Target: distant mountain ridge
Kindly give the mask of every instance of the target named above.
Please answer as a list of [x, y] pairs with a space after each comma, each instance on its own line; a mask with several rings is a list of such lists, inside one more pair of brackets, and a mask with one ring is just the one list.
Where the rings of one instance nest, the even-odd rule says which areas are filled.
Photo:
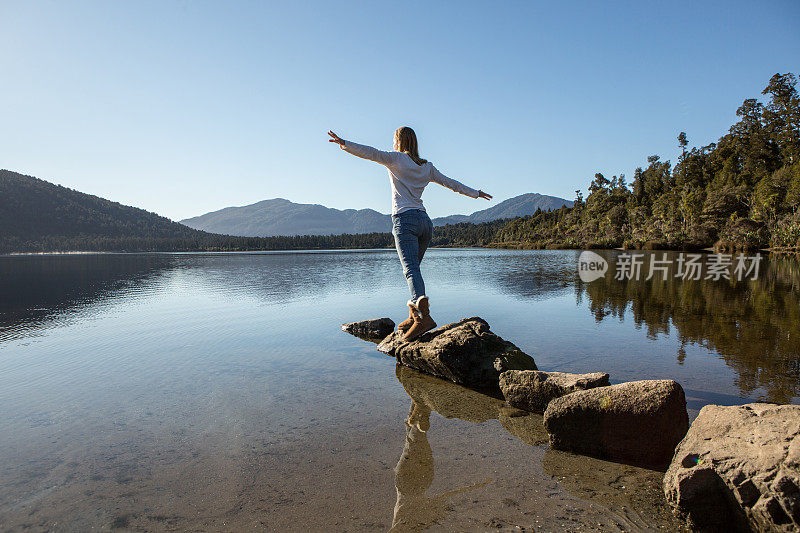
[[506, 200], [486, 209], [474, 212], [470, 215], [453, 215], [433, 219], [434, 226], [467, 222], [475, 224], [497, 220], [532, 215], [539, 209], [545, 211], [559, 209], [564, 206], [571, 207], [574, 202], [561, 198], [533, 193], [526, 193]]
[[193, 228], [211, 232], [230, 235], [254, 237], [289, 235], [317, 235], [354, 234], [391, 231], [390, 216], [371, 209], [353, 210], [355, 209], [339, 210], [316, 204], [298, 204], [282, 198], [275, 198], [240, 207], [229, 207], [202, 215], [182, 220], [181, 223]]
[[[356, 234], [391, 231], [391, 216], [371, 209], [355, 209], [340, 210], [316, 204], [298, 204], [282, 198], [275, 198], [240, 207], [230, 207], [179, 221], [187, 226], [208, 232], [249, 237]], [[503, 201], [496, 205], [469, 215], [454, 215], [432, 219], [435, 226], [465, 222], [478, 223], [534, 214], [539, 208], [545, 211], [573, 205], [571, 201], [560, 198], [533, 193], [528, 193]]]

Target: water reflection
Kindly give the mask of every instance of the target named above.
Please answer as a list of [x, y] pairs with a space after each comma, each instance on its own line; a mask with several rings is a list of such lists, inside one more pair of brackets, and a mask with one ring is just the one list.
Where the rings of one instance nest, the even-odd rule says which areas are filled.
[[[757, 280], [681, 280], [671, 270], [667, 280], [662, 281], [659, 274], [652, 280], [614, 280], [618, 253], [605, 252], [611, 274], [590, 283], [577, 282], [576, 292], [579, 303], [584, 294], [588, 299], [588, 308], [598, 322], [613, 318], [622, 321], [629, 312], [636, 326], [644, 329], [652, 339], [661, 334], [670, 335], [673, 330], [681, 345], [676, 354], [677, 364], [682, 364], [686, 356], [685, 345], [694, 344], [716, 352], [736, 374], [735, 383], [744, 398], [761, 389], [766, 392], [759, 399], [771, 402], [788, 403], [800, 395], [800, 264], [795, 257], [771, 257], [763, 259]], [[671, 253], [667, 256], [674, 264], [677, 254]]]
[[[764, 257], [757, 281], [659, 279], [634, 281], [613, 279], [618, 251], [598, 251], [611, 262], [609, 276], [584, 284], [576, 277], [576, 251], [434, 250], [426, 261], [426, 275], [441, 297], [436, 303], [463, 312], [462, 300], [482, 303], [472, 314], [493, 313], [499, 329], [513, 323], [519, 314], [551, 308], [524, 309], [528, 303], [555, 299], [566, 300], [573, 291], [576, 304], [564, 321], [548, 332], [547, 340], [575, 334], [572, 326], [591, 313], [597, 323], [629, 319], [651, 339], [668, 336], [678, 340], [673, 366], [684, 364], [690, 346], [702, 347], [726, 363], [740, 397], [786, 403], [800, 398], [800, 263], [796, 257]], [[319, 302], [319, 315], [336, 314], [345, 302], [355, 310], [369, 297], [380, 313], [403, 308], [405, 289], [394, 250], [353, 252], [244, 254], [124, 254], [29, 257], [0, 257], [0, 342], [43, 334], [52, 327], [74, 323], [119, 300], [132, 300], [161, 290], [170, 292], [178, 327], [194, 316], [195, 298], [240, 299], [239, 309], [248, 319], [256, 316], [257, 303], [284, 305], [300, 301]], [[558, 364], [569, 365], [576, 357], [583, 357], [592, 342], [580, 336]], [[513, 341], [536, 345], [538, 333], [518, 326]], [[624, 334], [629, 339], [642, 335], [630, 327]], [[654, 359], [646, 357], [641, 362], [643, 374]], [[365, 317], [355, 314], [343, 316], [341, 322]], [[727, 382], [715, 392], [732, 393]], [[661, 366], [665, 376], [678, 370]], [[683, 386], [702, 388], [702, 381]]]
[[[402, 454], [395, 470], [397, 495], [392, 531], [420, 531], [441, 520], [447, 513], [447, 499], [487, 484], [493, 480], [480, 481], [430, 498], [425, 494], [434, 479], [434, 459], [428, 439], [431, 412], [435, 411], [446, 418], [456, 418], [477, 424], [497, 418], [505, 430], [529, 445], [542, 446], [548, 443], [541, 416], [508, 407], [500, 400], [440, 379], [398, 365], [395, 373], [412, 401], [406, 424], [406, 438]], [[589, 501], [603, 508], [610, 527], [623, 531], [646, 530], [677, 527], [677, 522], [664, 499], [661, 481], [664, 474], [653, 470], [581, 456], [547, 448], [542, 463], [544, 474], [552, 477], [569, 493], [578, 498]]]
[[[14, 524], [72, 522], [78, 530], [112, 522], [94, 514], [99, 507], [139, 514], [130, 524], [143, 524], [150, 507], [181, 521], [178, 529], [229, 528], [263, 515], [263, 501], [245, 513], [228, 512], [264, 497], [270, 502], [269, 519], [287, 529], [309, 520], [310, 502], [326, 502], [314, 519], [340, 531], [355, 511], [341, 504], [342, 486], [358, 495], [347, 499], [363, 518], [388, 530], [391, 515], [396, 529], [419, 527], [446, 512], [439, 524], [485, 516], [487, 508], [529, 524], [527, 513], [555, 507], [559, 524], [573, 523], [573, 512], [587, 500], [619, 511], [623, 505], [637, 511], [612, 520], [628, 531], [653, 514], [637, 494], [651, 494], [647, 472], [548, 451], [541, 417], [511, 409], [495, 398], [401, 367], [391, 376], [391, 360], [337, 330], [342, 322], [381, 316], [394, 304], [401, 320], [407, 290], [393, 250], [361, 253], [292, 254], [120, 255], [64, 257], [0, 257], [0, 513], [9, 518], [11, 504], [34, 502], [37, 508], [14, 507]], [[618, 378], [639, 379], [648, 372], [678, 379], [698, 404], [736, 402], [732, 378], [742, 391], [762, 391], [777, 402], [798, 398], [798, 340], [800, 275], [796, 258], [769, 259], [756, 282], [620, 282], [610, 279], [580, 285], [575, 275], [577, 253], [569, 251], [434, 250], [426, 261], [426, 278], [438, 292], [437, 313], [457, 321], [469, 311], [486, 315], [495, 330], [536, 357], [543, 368], [603, 370]], [[495, 458], [472, 457], [469, 469], [458, 470], [453, 460], [491, 446]], [[403, 442], [386, 448], [406, 412], [410, 397], [412, 407]], [[194, 511], [211, 501], [213, 522], [192, 522]], [[238, 487], [243, 471], [260, 479], [247, 493]], [[132, 464], [141, 466], [139, 480], [128, 483]], [[501, 507], [506, 496], [524, 505]], [[436, 454], [437, 487], [429, 434]], [[689, 357], [681, 367], [681, 342]], [[338, 485], [319, 484], [319, 480], [339, 479]], [[140, 494], [130, 498], [135, 483]]]
[[447, 514], [447, 501], [454, 496], [489, 484], [490, 479], [430, 497], [425, 494], [434, 480], [434, 461], [427, 435], [430, 424], [431, 409], [423, 404], [418, 404], [412, 400], [411, 410], [405, 422], [406, 432], [405, 446], [395, 470], [395, 484], [397, 495], [392, 524], [390, 531], [421, 531], [436, 523]]
[[495, 268], [487, 267], [488, 280], [505, 294], [528, 300], [541, 300], [549, 298], [561, 293], [568, 293], [575, 280], [577, 252], [565, 250], [544, 250], [536, 252], [535, 260], [529, 255], [518, 255], [504, 258], [501, 268]]
[[543, 424], [542, 415], [525, 412], [508, 406], [501, 400], [447, 381], [427, 375], [401, 365], [396, 365], [396, 375], [406, 392], [415, 403], [438, 413], [446, 418], [456, 418], [470, 422], [482, 423], [496, 418], [505, 430], [527, 444], [534, 445], [545, 445], [549, 440]]
[[[303, 298], [321, 299], [333, 292], [364, 293], [375, 289], [375, 281], [398, 276], [397, 256], [393, 250], [371, 250], [365, 251], [264, 253], [252, 254], [194, 254], [181, 256], [181, 267], [186, 271], [201, 278], [203, 286], [213, 292], [253, 296], [270, 303], [284, 303]], [[399, 277], [398, 284], [404, 281]]]
[[34, 256], [0, 257], [0, 342], [31, 334], [55, 324], [67, 322], [70, 316], [78, 310], [95, 308], [118, 296], [132, 297], [144, 286], [172, 267], [177, 260], [174, 256], [155, 254], [111, 254], [107, 255]]
[[[431, 497], [425, 495], [434, 480], [434, 460], [427, 434], [431, 426], [430, 421], [431, 412], [435, 411], [446, 418], [456, 418], [477, 423], [481, 423], [491, 419], [500, 419], [504, 406], [502, 401], [446, 381], [423, 374], [401, 365], [396, 365], [396, 375], [412, 401], [409, 414], [405, 421], [406, 433], [404, 448], [395, 470], [395, 483], [397, 495], [391, 531], [421, 531], [436, 523], [447, 514], [447, 500], [461, 493], [476, 489], [491, 482], [487, 479]], [[541, 443], [542, 437], [546, 437], [540, 417], [531, 414], [527, 423], [514, 428], [527, 442]]]

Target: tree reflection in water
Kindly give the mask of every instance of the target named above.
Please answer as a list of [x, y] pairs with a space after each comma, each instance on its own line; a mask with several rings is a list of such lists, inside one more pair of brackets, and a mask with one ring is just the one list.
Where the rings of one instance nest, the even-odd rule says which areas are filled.
[[[778, 403], [789, 403], [800, 395], [800, 262], [793, 256], [764, 257], [757, 280], [684, 280], [675, 277], [672, 269], [665, 281], [658, 272], [651, 281], [645, 280], [646, 270], [640, 280], [615, 280], [617, 252], [600, 252], [609, 262], [609, 270], [606, 276], [590, 283], [577, 282], [576, 293], [579, 303], [584, 296], [589, 298], [588, 306], [598, 323], [610, 317], [622, 319], [629, 310], [636, 325], [644, 328], [651, 338], [660, 333], [668, 334], [673, 327], [681, 345], [676, 356], [680, 365], [685, 357], [684, 345], [694, 344], [716, 352], [736, 373], [735, 383], [743, 397], [748, 397], [760, 389], [764, 391], [760, 400]], [[667, 253], [674, 267], [677, 253]], [[660, 260], [662, 252], [654, 252]]]

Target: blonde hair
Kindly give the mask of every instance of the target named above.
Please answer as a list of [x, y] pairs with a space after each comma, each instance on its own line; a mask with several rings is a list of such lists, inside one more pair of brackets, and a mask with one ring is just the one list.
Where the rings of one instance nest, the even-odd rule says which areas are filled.
[[418, 150], [418, 143], [416, 135], [412, 128], [405, 126], [397, 129], [394, 134], [394, 148], [398, 151], [408, 154], [415, 163], [420, 166], [428, 162], [424, 159], [420, 158]]

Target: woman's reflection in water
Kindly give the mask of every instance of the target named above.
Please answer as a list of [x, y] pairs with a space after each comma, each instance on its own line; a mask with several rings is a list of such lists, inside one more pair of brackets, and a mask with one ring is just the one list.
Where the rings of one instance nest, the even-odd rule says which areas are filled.
[[391, 532], [408, 531], [422, 531], [435, 523], [447, 513], [447, 500], [453, 496], [486, 485], [489, 480], [455, 490], [449, 491], [431, 498], [424, 495], [434, 480], [434, 463], [431, 448], [427, 437], [430, 421], [431, 409], [426, 405], [412, 400], [412, 406], [408, 417], [405, 421], [406, 429], [405, 447], [395, 469], [395, 481], [397, 496]]

